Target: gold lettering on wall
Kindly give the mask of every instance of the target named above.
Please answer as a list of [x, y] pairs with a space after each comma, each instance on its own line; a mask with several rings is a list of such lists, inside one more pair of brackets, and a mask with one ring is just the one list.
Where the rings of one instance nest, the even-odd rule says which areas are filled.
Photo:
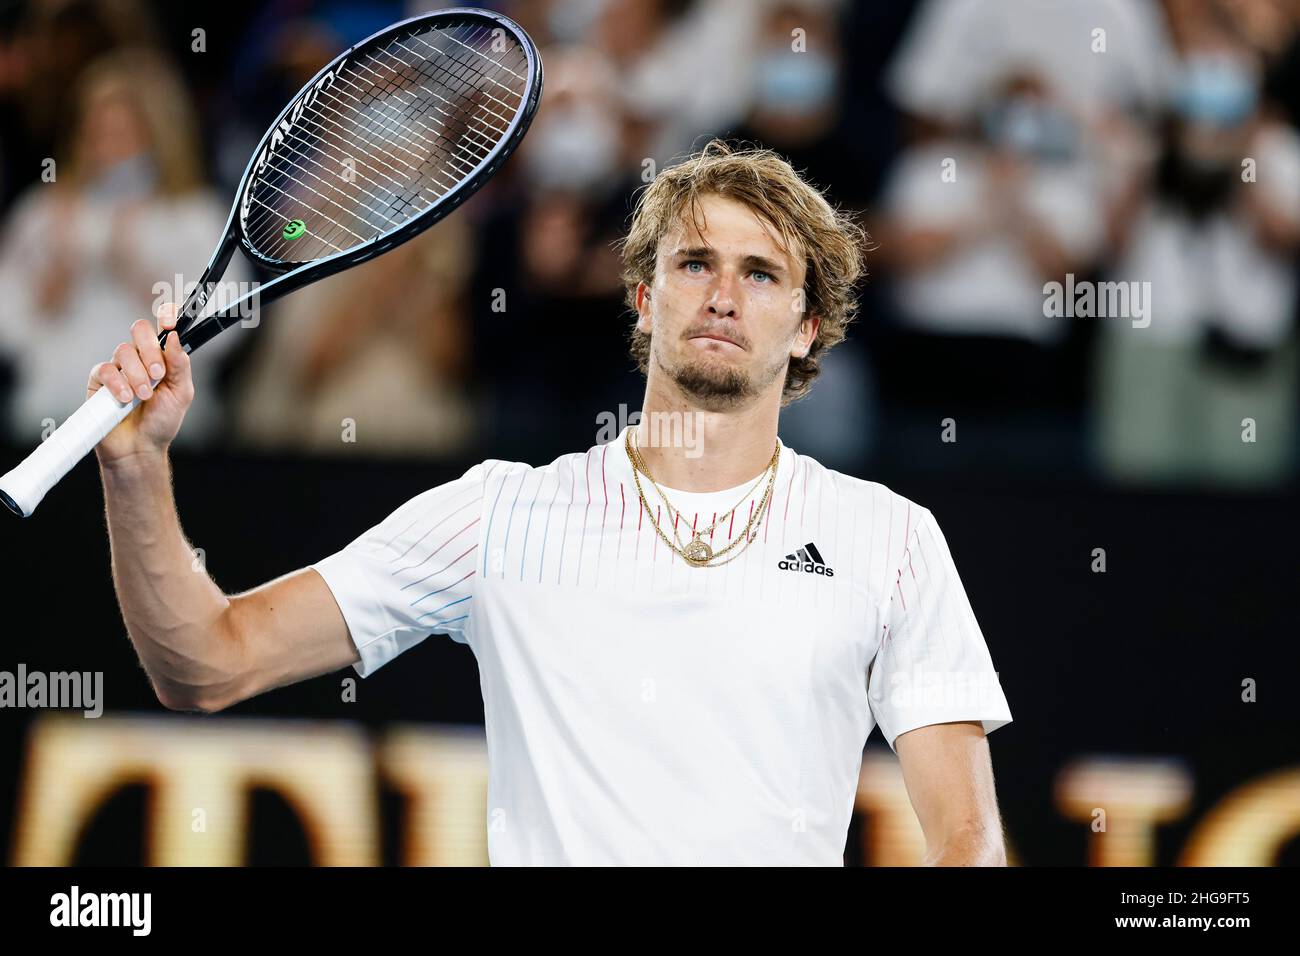
[[[422, 866], [486, 866], [488, 830], [503, 831], [516, 824], [502, 808], [489, 806], [487, 749], [481, 727], [401, 725], [386, 728], [377, 742], [359, 726], [340, 721], [178, 716], [104, 717], [91, 721], [67, 714], [44, 714], [31, 724], [20, 782], [12, 863], [21, 866], [64, 866], [73, 862], [84, 830], [100, 808], [120, 787], [141, 783], [150, 791], [145, 819], [141, 822], [145, 861], [151, 865], [236, 866], [245, 862], [250, 790], [261, 787], [281, 795], [301, 823], [315, 865], [378, 865], [381, 854], [378, 790], [382, 781], [406, 799], [399, 855], [402, 864]], [[1099, 756], [1067, 763], [1055, 780], [1055, 803], [1064, 817], [1087, 825], [1088, 866], [1154, 866], [1156, 827], [1184, 818], [1192, 807], [1193, 778], [1183, 763], [1174, 759]], [[1211, 809], [1191, 834], [1178, 863], [1186, 866], [1273, 865], [1281, 848], [1300, 833], [1300, 769], [1286, 769], [1240, 785]], [[869, 866], [916, 866], [925, 858], [926, 844], [894, 753], [874, 746], [865, 752], [853, 808], [862, 815], [863, 861]], [[1018, 791], [1003, 787], [1000, 797], [1006, 815]], [[1013, 846], [1007, 841], [1008, 863], [1018, 865]]]
[[[1155, 830], [1158, 825], [1181, 819], [1191, 807], [1193, 781], [1187, 770], [1175, 761], [1155, 759], [1087, 758], [1071, 762], [1057, 775], [1055, 795], [1058, 808], [1065, 818], [1088, 823], [1088, 865], [1114, 867], [1155, 865]], [[1104, 829], [1097, 829], [1098, 810], [1103, 813]]]
[[409, 801], [404, 837], [403, 863], [414, 866], [487, 866], [487, 807], [488, 765], [485, 738], [481, 729], [398, 727], [387, 733], [379, 752], [384, 775]]
[[71, 863], [81, 831], [99, 806], [116, 790], [126, 784], [144, 783], [150, 791], [145, 858], [150, 865], [235, 866], [242, 864], [250, 787], [274, 790], [288, 802], [305, 828], [315, 865], [375, 865], [378, 861], [378, 818], [370, 744], [358, 729], [334, 723], [286, 720], [264, 721], [224, 718], [218, 721], [199, 717], [105, 717], [92, 721], [52, 714], [35, 721], [30, 735], [15, 835], [14, 864], [21, 866], [62, 866]]
[[1272, 866], [1282, 845], [1300, 834], [1300, 769], [1276, 772], [1237, 788], [1208, 812], [1188, 839], [1180, 864], [1188, 866]]

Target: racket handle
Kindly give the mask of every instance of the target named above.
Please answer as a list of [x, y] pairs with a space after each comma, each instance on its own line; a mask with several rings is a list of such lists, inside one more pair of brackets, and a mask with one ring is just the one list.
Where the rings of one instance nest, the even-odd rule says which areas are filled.
[[101, 387], [70, 416], [22, 462], [0, 478], [0, 501], [16, 514], [29, 518], [49, 490], [63, 478], [87, 453], [113, 430], [143, 400], [134, 396], [128, 404], [120, 404], [108, 387]]

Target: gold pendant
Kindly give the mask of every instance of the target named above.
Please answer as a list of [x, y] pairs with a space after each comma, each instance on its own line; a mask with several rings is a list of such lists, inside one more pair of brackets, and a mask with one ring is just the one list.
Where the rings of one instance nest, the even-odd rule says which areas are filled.
[[713, 558], [713, 550], [706, 542], [702, 541], [698, 535], [684, 548], [684, 556], [689, 563], [695, 566], [704, 566]]

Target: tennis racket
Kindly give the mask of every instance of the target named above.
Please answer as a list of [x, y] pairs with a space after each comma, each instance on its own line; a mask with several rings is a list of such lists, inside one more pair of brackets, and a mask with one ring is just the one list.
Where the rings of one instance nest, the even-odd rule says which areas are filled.
[[[514, 21], [490, 11], [449, 9], [401, 21], [346, 50], [311, 79], [278, 116], [259, 143], [243, 175], [225, 230], [208, 266], [181, 307], [175, 328], [180, 346], [188, 354], [247, 315], [247, 303], [266, 304], [309, 283], [372, 259], [431, 227], [480, 189], [517, 147], [535, 115], [543, 85], [542, 63], [534, 43]], [[0, 500], [17, 515], [30, 516], [49, 490], [142, 401], [138, 397], [121, 404], [109, 388], [100, 388], [17, 467], [0, 477]], [[236, 249], [273, 278], [218, 310], [212, 295]]]

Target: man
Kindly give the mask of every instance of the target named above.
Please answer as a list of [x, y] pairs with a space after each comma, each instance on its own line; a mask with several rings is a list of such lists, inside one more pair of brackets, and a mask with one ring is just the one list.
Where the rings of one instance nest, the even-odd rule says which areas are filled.
[[930, 512], [882, 486], [833, 472], [778, 442], [778, 410], [809, 387], [825, 350], [844, 338], [865, 236], [772, 152], [733, 150], [716, 141], [686, 162], [666, 170], [643, 192], [623, 251], [630, 302], [637, 312], [632, 348], [648, 377], [642, 421], [612, 441], [538, 467], [491, 459], [409, 501], [338, 553], [246, 593], [228, 597], [192, 566], [171, 498], [166, 450], [193, 396], [187, 356], [178, 348], [161, 351], [148, 321], [133, 325], [133, 341], [92, 371], [89, 388], [148, 389], [145, 365], [167, 362], [167, 380], [99, 445], [115, 580], [128, 631], [162, 703], [172, 709], [214, 712], [269, 689], [352, 665], [364, 677], [435, 631], [472, 647], [481, 673], [490, 766], [488, 846], [492, 864], [841, 864], [865, 740], [876, 723], [895, 751], [926, 839], [928, 863], [1002, 865], [1005, 855], [985, 734], [1012, 719], [943, 536]]

